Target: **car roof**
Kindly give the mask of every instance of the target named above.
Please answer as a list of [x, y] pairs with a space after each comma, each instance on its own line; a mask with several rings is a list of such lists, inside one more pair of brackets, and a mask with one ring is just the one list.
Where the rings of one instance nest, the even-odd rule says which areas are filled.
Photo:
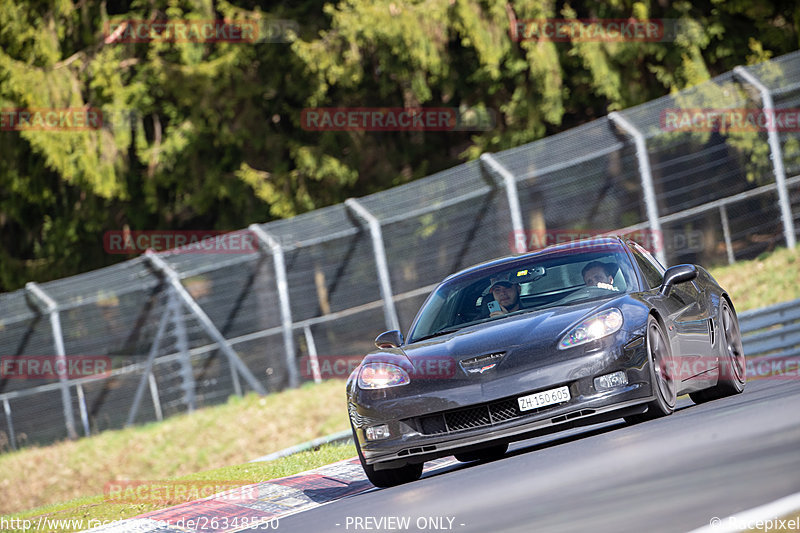
[[525, 254], [509, 256], [488, 261], [472, 266], [447, 276], [443, 281], [447, 281], [451, 279], [489, 268], [519, 261], [523, 261], [546, 255], [567, 251], [578, 253], [584, 252], [589, 248], [609, 246], [619, 246], [624, 245], [624, 240], [620, 237], [616, 235], [586, 239], [559, 244], [555, 244], [539, 250]]

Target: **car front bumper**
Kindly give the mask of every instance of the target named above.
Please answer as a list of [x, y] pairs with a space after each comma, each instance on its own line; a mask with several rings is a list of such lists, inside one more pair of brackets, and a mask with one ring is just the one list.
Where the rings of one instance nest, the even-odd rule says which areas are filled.
[[[350, 417], [365, 461], [377, 469], [398, 467], [410, 463], [417, 463], [497, 443], [514, 441], [563, 430], [572, 427], [597, 423], [645, 411], [647, 403], [653, 399], [650, 380], [651, 372], [644, 341], [637, 339], [624, 346], [605, 345], [602, 349], [533, 371], [509, 373], [505, 376], [488, 376], [484, 379], [454, 380], [434, 386], [403, 387], [402, 395], [394, 396], [397, 391], [363, 391], [356, 389], [350, 397]], [[517, 405], [518, 397], [567, 385], [570, 392], [570, 401], [520, 413]], [[624, 371], [628, 379], [627, 385], [604, 391], [594, 390], [594, 377], [619, 370]], [[389, 438], [367, 441], [365, 428], [382, 424], [388, 425]], [[464, 421], [455, 430], [446, 421], [454, 417]], [[444, 424], [432, 423], [441, 416]]]

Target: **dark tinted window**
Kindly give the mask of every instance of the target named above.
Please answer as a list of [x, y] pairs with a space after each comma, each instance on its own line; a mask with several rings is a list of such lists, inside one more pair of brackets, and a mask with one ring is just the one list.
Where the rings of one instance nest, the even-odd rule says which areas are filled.
[[660, 286], [663, 280], [663, 271], [655, 260], [646, 251], [636, 244], [632, 244], [631, 249], [634, 255], [636, 261], [647, 283], [649, 284], [650, 288], [655, 288]]
[[[550, 307], [572, 304], [579, 301], [609, 298], [635, 290], [638, 285], [633, 278], [633, 266], [625, 250], [617, 244], [591, 247], [577, 247], [559, 252], [543, 253], [529, 256], [470, 272], [442, 283], [427, 300], [418, 314], [408, 338], [408, 342], [415, 342], [421, 339], [450, 332], [478, 323], [501, 319], [512, 314], [531, 312]], [[491, 288], [496, 280], [504, 281], [507, 287], [517, 286], [519, 309], [493, 316], [489, 304], [495, 300]], [[584, 277], [584, 270], [594, 264], [602, 266], [609, 278], [607, 283], [589, 284]]]

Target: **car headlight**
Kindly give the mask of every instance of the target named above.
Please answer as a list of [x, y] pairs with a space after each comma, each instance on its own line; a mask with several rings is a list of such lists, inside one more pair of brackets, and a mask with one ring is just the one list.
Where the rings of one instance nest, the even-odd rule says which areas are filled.
[[570, 348], [596, 340], [616, 332], [622, 327], [623, 321], [623, 316], [620, 310], [613, 308], [604, 311], [593, 316], [580, 323], [564, 336], [559, 343], [558, 348], [563, 349]]
[[403, 385], [410, 383], [410, 378], [407, 372], [402, 368], [393, 364], [385, 363], [366, 363], [362, 367], [359, 373], [358, 382], [359, 387], [363, 389], [378, 389]]

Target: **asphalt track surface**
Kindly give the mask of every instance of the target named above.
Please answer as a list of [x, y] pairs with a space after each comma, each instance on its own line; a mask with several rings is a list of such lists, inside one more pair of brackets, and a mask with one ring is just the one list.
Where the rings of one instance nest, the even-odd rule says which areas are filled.
[[420, 481], [387, 489], [375, 489], [280, 519], [277, 532], [418, 531], [496, 532], [500, 531], [545, 532], [632, 532], [689, 531], [708, 524], [713, 517], [725, 518], [800, 491], [800, 380], [793, 378], [750, 381], [741, 395], [698, 405], [685, 398], [679, 401], [675, 413], [668, 417], [631, 426], [618, 421], [515, 443], [504, 458], [490, 462], [461, 464], [426, 474]]

